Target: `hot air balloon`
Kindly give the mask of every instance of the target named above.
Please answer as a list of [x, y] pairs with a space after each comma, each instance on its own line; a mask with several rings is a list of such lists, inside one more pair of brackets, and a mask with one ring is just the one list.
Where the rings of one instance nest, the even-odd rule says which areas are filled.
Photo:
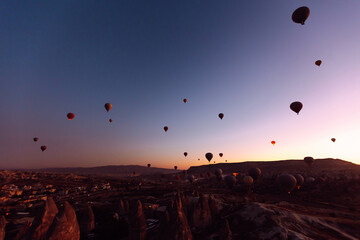
[[212, 161], [213, 155], [213, 154], [209, 152], [205, 154], [206, 159], [209, 161], [210, 164], [211, 159]]
[[165, 133], [166, 132], [168, 131], [168, 127], [166, 125], [164, 128]]
[[191, 184], [195, 179], [194, 175], [188, 175], [187, 179], [190, 181]]
[[224, 115], [225, 114], [221, 113], [218, 115], [220, 119], [223, 119]]
[[290, 109], [298, 114], [299, 114], [299, 113], [301, 110], [303, 106], [301, 102], [296, 101], [296, 102], [291, 103], [290, 105]]
[[223, 153], [219, 153], [219, 156], [222, 157], [223, 157]]
[[293, 22], [298, 23], [302, 25], [304, 25], [305, 22], [309, 16], [310, 12], [309, 8], [305, 6], [304, 6], [297, 9], [293, 12], [292, 17]]
[[185, 99], [184, 97], [183, 102], [186, 103], [187, 101], [186, 97]]
[[151, 164], [147, 164], [148, 169], [150, 166], [151, 168]]
[[184, 152], [184, 153], [185, 158], [188, 154], [187, 152]]
[[316, 62], [315, 60], [315, 65], [319, 66], [323, 63], [322, 62], [321, 60], [317, 60]]
[[331, 141], [334, 142], [337, 140], [335, 138], [331, 138]]
[[38, 140], [38, 138], [36, 137], [32, 139], [34, 140], [32, 141], [37, 142]]
[[43, 152], [47, 149], [47, 146], [44, 146], [44, 145], [40, 147]]
[[177, 166], [174, 166], [174, 169], [177, 170]]
[[248, 186], [252, 185], [254, 181], [252, 177], [250, 176], [244, 176], [243, 180], [244, 184], [248, 185]]
[[200, 158], [198, 158], [198, 161], [200, 161]]
[[304, 177], [303, 176], [299, 174], [294, 174], [296, 175], [292, 175], [296, 178], [297, 182], [297, 187], [299, 190], [300, 186], [304, 183]]
[[112, 108], [112, 104], [110, 103], [106, 103], [105, 106], [106, 111], [109, 112]]
[[305, 179], [305, 183], [310, 184], [315, 182], [315, 178], [313, 177], [308, 177]]
[[276, 142], [275, 141], [271, 141], [271, 144], [274, 145], [275, 145]]
[[67, 116], [68, 119], [71, 120], [76, 116], [72, 113], [68, 113]]
[[227, 162], [227, 160], [224, 161]]
[[293, 175], [289, 174], [283, 174], [279, 176], [278, 175], [277, 182], [281, 190], [290, 194], [291, 191], [294, 190], [297, 184], [297, 180], [296, 179]]
[[230, 188], [232, 188], [236, 183], [236, 178], [234, 176], [228, 175], [226, 177], [225, 175], [224, 181], [226, 185]]
[[218, 168], [217, 169], [216, 168], [214, 172], [217, 177], [220, 177], [221, 176], [223, 172], [222, 169]]
[[306, 157], [305, 156], [304, 161], [310, 168], [314, 162], [314, 159], [311, 157]]
[[111, 119], [109, 119], [109, 122], [112, 123], [114, 121]]
[[249, 174], [253, 179], [255, 182], [261, 174], [261, 170], [259, 168], [253, 167], [255, 168], [250, 168], [248, 171]]

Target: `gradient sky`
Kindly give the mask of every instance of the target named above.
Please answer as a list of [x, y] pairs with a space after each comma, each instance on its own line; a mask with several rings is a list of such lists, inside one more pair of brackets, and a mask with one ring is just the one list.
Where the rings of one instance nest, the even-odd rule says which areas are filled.
[[[230, 162], [264, 160], [301, 159], [308, 155], [317, 158], [334, 157], [360, 164], [360, 0], [276, 1], [165, 0], [69, 1], [0, 1], [0, 168], [66, 167], [135, 164], [171, 168], [175, 165], [182, 169], [207, 163], [204, 156], [206, 152], [214, 152], [216, 162]], [[304, 26], [291, 22], [292, 11], [304, 4], [312, 10], [309, 18]], [[298, 116], [288, 107], [292, 101], [301, 101], [304, 107]], [[108, 114], [103, 107], [106, 102], [113, 103], [113, 108]], [[68, 112], [76, 113], [72, 122], [65, 117]], [[324, 61], [320, 68], [313, 64], [318, 58]], [[221, 111], [226, 115], [222, 121], [217, 116]], [[41, 144], [49, 148], [43, 153], [40, 149]], [[162, 130], [165, 125], [170, 126], [167, 134]], [[225, 153], [221, 160], [218, 156], [219, 152]], [[271, 139], [277, 142], [275, 146], [270, 145]], [[182, 101], [183, 97], [189, 99], [185, 105]], [[40, 138], [38, 142], [32, 142], [35, 136]], [[336, 143], [331, 142], [332, 136], [337, 139]], [[186, 157], [182, 156], [185, 151], [190, 154]], [[110, 125], [108, 118], [115, 120]]]

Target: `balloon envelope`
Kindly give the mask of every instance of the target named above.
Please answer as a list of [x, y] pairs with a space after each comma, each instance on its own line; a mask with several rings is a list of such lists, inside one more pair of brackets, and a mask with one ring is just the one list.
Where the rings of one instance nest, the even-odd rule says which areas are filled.
[[222, 157], [223, 157], [223, 153], [219, 153], [219, 156]]
[[212, 160], [213, 156], [213, 154], [209, 152], [205, 154], [206, 159], [210, 162]]
[[319, 66], [323, 63], [322, 62], [321, 60], [317, 60], [316, 62], [315, 60], [315, 65]]
[[261, 174], [261, 170], [259, 168], [253, 167], [255, 168], [250, 168], [248, 172], [251, 177], [252, 177], [255, 182]]
[[271, 141], [271, 144], [274, 145], [275, 145], [276, 142], [275, 141]]
[[221, 113], [218, 115], [220, 119], [223, 119], [224, 115], [225, 114]]
[[168, 127], [166, 125], [164, 128], [165, 133], [166, 132], [168, 131]]
[[299, 113], [303, 107], [302, 103], [298, 101], [294, 102], [290, 104], [290, 109], [298, 114], [299, 114]]
[[306, 157], [305, 156], [304, 161], [310, 168], [314, 162], [314, 159], [311, 157]]
[[297, 182], [297, 186], [299, 189], [302, 184], [303, 186], [304, 181], [304, 177], [303, 176], [299, 174], [294, 174], [296, 175], [292, 175], [296, 178]]
[[184, 152], [184, 153], [185, 158], [188, 154], [187, 152]]
[[68, 119], [71, 120], [76, 116], [72, 113], [68, 113], [67, 116]]
[[177, 170], [177, 166], [174, 166], [174, 169]]
[[38, 138], [36, 137], [32, 139], [34, 140], [32, 141], [37, 142], [38, 140]]
[[331, 138], [331, 141], [334, 142], [337, 140], [335, 138]]
[[246, 176], [243, 178], [243, 182], [247, 185], [249, 185], [253, 184], [253, 180], [254, 181], [252, 177], [250, 176]]
[[112, 108], [112, 104], [110, 103], [106, 103], [105, 106], [106, 111], [109, 112]]
[[185, 99], [184, 97], [183, 102], [186, 103], [187, 101], [186, 97]]
[[218, 168], [214, 170], [216, 171], [214, 172], [217, 177], [220, 177], [221, 176], [223, 172], [222, 169]]
[[42, 151], [45, 151], [47, 148], [47, 146], [42, 146], [40, 147]]
[[293, 190], [294, 190], [297, 185], [297, 181], [295, 177], [293, 175], [289, 174], [283, 174], [279, 176], [278, 175], [277, 182], [281, 190], [286, 192], [289, 193]]
[[147, 164], [147, 167], [150, 167], [151, 165], [152, 164]]
[[232, 188], [236, 183], [236, 178], [234, 176], [228, 175], [226, 176], [225, 176], [224, 180], [226, 185], [230, 188]]
[[304, 25], [305, 22], [309, 16], [310, 12], [310, 9], [308, 7], [304, 6], [297, 9], [293, 12], [292, 17], [293, 22], [298, 23], [302, 25]]
[[114, 121], [111, 119], [109, 119], [109, 122], [112, 123]]

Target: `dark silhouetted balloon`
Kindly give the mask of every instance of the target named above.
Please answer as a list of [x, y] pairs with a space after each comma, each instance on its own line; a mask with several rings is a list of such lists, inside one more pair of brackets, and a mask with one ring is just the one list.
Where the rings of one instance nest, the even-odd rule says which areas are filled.
[[220, 119], [223, 119], [224, 115], [225, 114], [221, 113], [218, 115]]
[[223, 153], [219, 153], [219, 156], [222, 157], [223, 157]]
[[259, 168], [253, 167], [255, 168], [250, 168], [248, 172], [249, 174], [253, 179], [255, 181], [258, 179], [261, 174], [261, 170]]
[[277, 182], [281, 190], [285, 192], [289, 193], [294, 190], [297, 185], [297, 181], [295, 177], [293, 175], [289, 174], [283, 174], [279, 176], [278, 175]]
[[331, 141], [334, 142], [337, 140], [335, 138], [331, 138]]
[[106, 111], [109, 112], [112, 108], [112, 104], [110, 103], [106, 103], [105, 106]]
[[198, 161], [200, 161], [200, 158], [198, 158]]
[[306, 157], [305, 156], [304, 161], [310, 168], [314, 162], [314, 159], [311, 157]]
[[224, 161], [227, 162], [227, 160]]
[[111, 119], [109, 119], [109, 122], [112, 123], [114, 121]]
[[276, 142], [275, 141], [271, 141], [271, 144], [274, 145], [275, 145]]
[[151, 167], [151, 164], [147, 164], [147, 167]]
[[176, 166], [174, 166], [174, 168], [176, 171], [178, 167]]
[[68, 119], [71, 120], [76, 116], [72, 113], [68, 113], [67, 116]]
[[38, 140], [38, 138], [36, 137], [32, 139], [34, 140], [32, 141], [37, 142]]
[[183, 102], [186, 103], [187, 101], [186, 97], [185, 99], [184, 97]]
[[315, 182], [315, 178], [313, 177], [308, 177], [305, 179], [305, 183], [310, 184]]
[[42, 151], [45, 151], [47, 148], [47, 146], [44, 146], [44, 145], [40, 147]]
[[248, 185], [249, 187], [252, 183], [253, 184], [254, 181], [252, 177], [250, 176], [244, 176], [243, 180], [244, 184]]
[[315, 60], [315, 65], [319, 66], [323, 63], [322, 62], [321, 60], [317, 60], [316, 62]]
[[304, 177], [303, 176], [299, 174], [294, 174], [296, 175], [292, 175], [296, 178], [297, 182], [297, 188], [299, 189], [302, 184], [303, 186], [304, 181]]
[[188, 154], [187, 152], [184, 152], [184, 153], [185, 158]]
[[230, 188], [232, 188], [236, 183], [236, 178], [234, 176], [228, 175], [226, 177], [225, 175], [224, 181], [226, 185]]
[[212, 160], [213, 156], [213, 154], [209, 152], [205, 154], [206, 159], [210, 162]]
[[297, 101], [290, 104], [290, 109], [298, 114], [299, 114], [299, 113], [303, 107], [302, 103]]
[[296, 23], [298, 23], [304, 26], [305, 22], [309, 16], [310, 12], [309, 8], [305, 6], [304, 6], [295, 10], [292, 15], [292, 20]]
[[166, 132], [168, 131], [168, 127], [166, 125], [164, 128], [165, 133]]
[[187, 179], [192, 183], [195, 179], [194, 175], [188, 175]]
[[214, 172], [217, 177], [220, 177], [221, 176], [223, 172], [222, 169], [218, 168], [217, 169], [216, 168]]

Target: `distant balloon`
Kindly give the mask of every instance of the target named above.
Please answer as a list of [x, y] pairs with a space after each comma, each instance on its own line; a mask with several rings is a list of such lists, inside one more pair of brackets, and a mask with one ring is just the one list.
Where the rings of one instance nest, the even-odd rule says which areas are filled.
[[297, 182], [297, 187], [298, 189], [302, 186], [300, 185], [303, 185], [304, 181], [304, 177], [303, 176], [299, 174], [294, 174], [296, 175], [292, 175], [296, 178]]
[[299, 114], [299, 113], [303, 107], [302, 103], [297, 101], [290, 104], [290, 109], [298, 114]]
[[278, 175], [277, 182], [281, 190], [286, 192], [289, 193], [294, 190], [297, 185], [297, 181], [295, 177], [293, 175], [289, 174], [283, 174], [279, 176]]
[[314, 162], [314, 159], [311, 157], [306, 157], [305, 156], [304, 161], [310, 168]]
[[187, 152], [184, 152], [184, 153], [185, 158], [188, 154]]
[[255, 168], [250, 168], [248, 172], [251, 177], [252, 177], [255, 182], [261, 174], [261, 170], [259, 168], [253, 167]]
[[164, 128], [165, 133], [166, 132], [168, 131], [168, 127], [166, 125]]
[[275, 145], [276, 142], [275, 141], [271, 141], [271, 144], [274, 145]]
[[317, 60], [316, 62], [315, 60], [315, 65], [319, 66], [323, 63], [322, 62], [321, 60]]
[[216, 161], [213, 162], [216, 163]]
[[212, 160], [213, 156], [213, 154], [209, 152], [208, 153], [207, 152], [205, 156], [206, 158], [209, 162]]
[[67, 116], [68, 119], [71, 120], [76, 116], [72, 113], [68, 113]]
[[38, 138], [36, 137], [32, 139], [34, 140], [32, 141], [37, 142], [38, 140]]
[[40, 147], [43, 152], [47, 149], [47, 146], [42, 146]]
[[214, 172], [217, 177], [220, 177], [221, 176], [223, 172], [222, 169], [218, 168], [217, 169], [216, 168]]
[[224, 115], [225, 114], [221, 113], [218, 115], [220, 119], [223, 119]]
[[228, 175], [226, 176], [225, 176], [224, 180], [226, 185], [230, 188], [232, 188], [236, 183], [236, 178], [234, 176]]
[[305, 183], [309, 184], [315, 182], [315, 178], [312, 177], [308, 177], [305, 179]]
[[224, 161], [227, 162], [227, 160]]
[[174, 166], [174, 168], [176, 171], [178, 167], [176, 166]]
[[295, 10], [292, 15], [292, 20], [296, 23], [298, 23], [304, 26], [305, 22], [309, 16], [310, 12], [310, 9], [308, 7], [304, 6]]
[[219, 156], [222, 157], [223, 157], [223, 153], [219, 153]]
[[250, 176], [244, 176], [243, 181], [245, 184], [251, 186], [249, 185], [253, 184], [254, 181], [252, 177]]
[[109, 122], [112, 123], [114, 121], [111, 119], [109, 119]]
[[186, 97], [185, 99], [184, 97], [183, 102], [186, 103], [187, 101]]
[[331, 138], [331, 141], [334, 142], [337, 140], [335, 138]]
[[147, 164], [148, 169], [150, 166], [151, 168], [151, 164]]
[[188, 175], [187, 179], [192, 183], [195, 179], [194, 175]]
[[198, 161], [200, 161], [200, 158], [198, 158]]
[[112, 104], [110, 103], [106, 103], [105, 106], [106, 111], [109, 112], [112, 108]]

